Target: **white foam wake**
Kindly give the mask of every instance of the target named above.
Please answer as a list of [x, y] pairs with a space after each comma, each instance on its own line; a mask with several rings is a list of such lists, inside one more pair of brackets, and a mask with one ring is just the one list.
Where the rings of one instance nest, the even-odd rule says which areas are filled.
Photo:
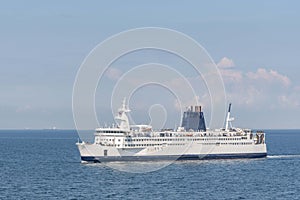
[[268, 155], [267, 158], [275, 159], [282, 158], [300, 158], [300, 155]]

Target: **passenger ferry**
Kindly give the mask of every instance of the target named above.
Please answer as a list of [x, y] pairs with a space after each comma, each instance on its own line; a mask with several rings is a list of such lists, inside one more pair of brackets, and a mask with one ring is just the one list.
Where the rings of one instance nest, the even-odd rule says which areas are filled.
[[230, 123], [234, 120], [230, 117], [231, 103], [229, 106], [225, 128], [214, 130], [207, 130], [205, 124], [204, 115], [201, 110], [201, 106], [192, 106], [183, 113], [181, 126], [177, 130], [167, 129], [159, 131], [153, 131], [151, 125], [130, 125], [127, 113], [131, 111], [126, 107], [126, 103], [124, 99], [122, 106], [118, 111], [118, 115], [114, 118], [118, 121], [118, 126], [109, 128], [97, 128], [94, 134], [95, 138], [93, 143], [84, 142], [84, 141], [76, 143], [80, 153], [82, 162], [99, 162], [122, 161], [141, 161], [164, 160], [184, 160], [207, 159], [249, 158], [259, 158], [266, 157], [267, 151], [265, 140], [265, 134], [262, 130], [254, 132], [249, 129], [233, 128]]

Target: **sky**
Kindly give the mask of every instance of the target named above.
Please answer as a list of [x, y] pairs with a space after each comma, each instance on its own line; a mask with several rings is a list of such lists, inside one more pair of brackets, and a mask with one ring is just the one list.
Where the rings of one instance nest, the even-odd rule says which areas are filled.
[[[77, 72], [84, 59], [95, 46], [110, 36], [129, 29], [144, 27], [161, 27], [179, 31], [191, 37], [203, 46], [217, 65], [223, 78], [228, 102], [232, 102], [236, 126], [267, 129], [300, 129], [300, 69], [298, 60], [300, 52], [300, 1], [269, 0], [240, 1], [234, 0], [220, 1], [114, 1], [2, 1], [0, 10], [0, 129], [19, 129], [28, 128], [39, 129], [55, 127], [65, 129], [75, 129], [72, 111], [72, 91]], [[106, 95], [123, 73], [132, 66], [149, 62], [164, 62], [180, 70], [185, 63], [163, 52], [143, 51], [119, 60], [113, 64], [98, 87], [97, 98], [97, 113], [102, 122], [112, 123], [113, 118]], [[160, 96], [160, 89], [154, 86], [135, 94], [137, 103], [128, 103], [132, 111], [138, 113], [131, 116], [139, 122], [149, 122], [148, 107], [159, 102], [174, 102], [169, 93], [165, 95], [163, 100], [147, 101], [141, 97]], [[196, 98], [206, 107], [205, 92], [200, 92]], [[193, 82], [192, 71], [186, 70], [186, 76]], [[175, 118], [168, 117], [168, 127], [173, 125]], [[170, 103], [168, 109], [172, 109], [176, 110], [174, 103]]]

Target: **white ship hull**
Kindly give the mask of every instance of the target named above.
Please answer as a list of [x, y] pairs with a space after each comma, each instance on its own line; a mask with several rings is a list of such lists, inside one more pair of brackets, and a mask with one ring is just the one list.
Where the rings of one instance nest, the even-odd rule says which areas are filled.
[[161, 160], [187, 160], [210, 159], [222, 159], [245, 158], [257, 158], [266, 157], [267, 153], [266, 144], [235, 145], [231, 145], [229, 144], [225, 145], [215, 144], [211, 145], [197, 144], [196, 142], [180, 146], [170, 146], [158, 147], [136, 148], [118, 148], [114, 147], [102, 146], [96, 144], [78, 143], [77, 145], [79, 149], [81, 156], [81, 161], [96, 162], [125, 161], [138, 161]]

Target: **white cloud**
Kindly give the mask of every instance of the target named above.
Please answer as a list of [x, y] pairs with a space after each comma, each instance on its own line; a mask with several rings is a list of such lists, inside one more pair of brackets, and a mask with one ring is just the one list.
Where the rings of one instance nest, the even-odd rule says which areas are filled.
[[[223, 66], [232, 66], [228, 64], [235, 63], [231, 60], [224, 57], [219, 63], [220, 72], [224, 81], [227, 97], [228, 100], [242, 107], [256, 108], [260, 108], [264, 110], [271, 110], [275, 108], [279, 108], [283, 109], [290, 108], [300, 109], [300, 87], [292, 85], [292, 82], [288, 76], [284, 75], [277, 71], [272, 69], [260, 68], [253, 72], [246, 72], [240, 71], [235, 68], [227, 68]], [[220, 68], [221, 65], [224, 68]]]
[[121, 77], [122, 73], [122, 71], [118, 69], [110, 67], [105, 73], [105, 74], [109, 79], [113, 80], [117, 80]]
[[235, 67], [235, 64], [233, 60], [226, 57], [224, 57], [218, 62], [217, 66], [220, 68], [230, 68]]
[[243, 76], [242, 72], [236, 70], [230, 69], [220, 69], [221, 74], [225, 82], [238, 82], [236, 81], [240, 82], [243, 78]]
[[280, 82], [283, 86], [287, 87], [291, 85], [291, 83], [290, 79], [286, 76], [281, 74], [274, 70], [269, 70], [269, 71], [264, 68], [260, 68], [255, 72], [249, 72], [248, 71], [247, 76], [249, 79], [258, 80], [264, 80], [270, 83], [275, 82]]
[[235, 67], [235, 64], [233, 60], [226, 57], [224, 57], [218, 62], [217, 67], [218, 67], [223, 78], [225, 82], [231, 82], [242, 81], [240, 80], [244, 77], [243, 76], [242, 72], [239, 71], [231, 68]]

